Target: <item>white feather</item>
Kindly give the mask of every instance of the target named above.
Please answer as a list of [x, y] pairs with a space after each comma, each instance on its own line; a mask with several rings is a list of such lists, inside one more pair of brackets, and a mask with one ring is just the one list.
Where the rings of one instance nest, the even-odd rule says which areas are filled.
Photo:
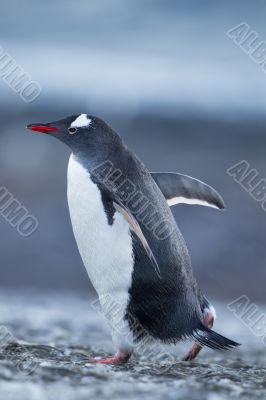
[[[114, 216], [114, 223], [109, 225], [102, 201], [101, 193], [96, 184], [91, 181], [89, 172], [71, 155], [68, 168], [68, 201], [72, 225], [79, 251], [88, 274], [93, 285], [98, 294], [102, 309], [112, 329], [115, 344], [121, 351], [130, 348], [130, 343], [133, 339], [128, 340], [131, 334], [127, 323], [124, 319], [129, 297], [128, 290], [131, 285], [134, 262], [133, 257], [132, 242], [129, 225], [121, 214], [116, 212]], [[109, 302], [113, 301], [113, 306]], [[109, 297], [110, 301], [106, 301]]]
[[204, 308], [203, 313], [204, 316], [208, 314], [211, 314], [215, 321], [216, 317], [216, 311], [214, 307], [213, 306], [209, 304], [210, 305], [206, 308]]
[[70, 127], [76, 128], [83, 127], [88, 127], [90, 124], [92, 119], [88, 118], [87, 114], [82, 114], [71, 123]]
[[183, 203], [183, 204], [198, 205], [206, 206], [218, 209], [218, 207], [213, 204], [203, 200], [187, 198], [183, 197], [179, 196], [181, 197], [175, 197], [167, 200], [168, 205], [171, 206]]

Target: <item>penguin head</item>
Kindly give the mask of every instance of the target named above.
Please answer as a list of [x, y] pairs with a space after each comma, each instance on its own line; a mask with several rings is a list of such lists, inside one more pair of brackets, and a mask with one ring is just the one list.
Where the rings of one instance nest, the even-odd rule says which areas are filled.
[[120, 136], [107, 124], [99, 118], [85, 114], [81, 114], [79, 115], [73, 115], [58, 121], [43, 124], [37, 123], [27, 125], [27, 129], [47, 134], [56, 138], [63, 142], [70, 147], [73, 153], [80, 154], [85, 154], [89, 152], [93, 154], [110, 150], [116, 144], [121, 141]]

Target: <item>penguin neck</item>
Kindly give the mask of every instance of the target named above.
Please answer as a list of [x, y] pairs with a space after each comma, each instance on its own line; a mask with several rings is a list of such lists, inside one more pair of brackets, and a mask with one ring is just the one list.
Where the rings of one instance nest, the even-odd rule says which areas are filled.
[[82, 152], [73, 151], [71, 157], [77, 162], [85, 169], [90, 173], [99, 163], [98, 158], [95, 153], [94, 153], [90, 151], [86, 152], [82, 151]]
[[90, 173], [94, 170], [99, 166], [107, 162], [112, 163], [114, 166], [118, 162], [119, 165], [119, 159], [124, 157], [123, 155], [125, 148], [122, 141], [120, 137], [117, 138], [120, 139], [107, 144], [105, 143], [79, 147], [75, 149], [72, 149], [72, 155], [74, 159], [78, 162]]

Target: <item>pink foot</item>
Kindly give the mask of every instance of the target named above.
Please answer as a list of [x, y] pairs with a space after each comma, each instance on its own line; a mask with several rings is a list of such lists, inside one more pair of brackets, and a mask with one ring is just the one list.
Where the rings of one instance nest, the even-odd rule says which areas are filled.
[[192, 346], [188, 352], [182, 359], [182, 361], [190, 361], [196, 358], [196, 357], [199, 353], [203, 347], [196, 342], [192, 345]]
[[115, 355], [114, 357], [108, 358], [95, 358], [94, 357], [93, 362], [101, 364], [112, 364], [117, 365], [126, 363], [129, 359], [132, 353], [120, 351], [118, 351]]
[[[200, 343], [194, 342], [192, 346], [188, 352], [182, 360], [183, 361], [190, 361], [196, 358], [196, 357], [202, 349], [204, 347], [199, 344]], [[211, 329], [213, 325], [215, 317], [215, 311], [212, 306], [210, 310], [209, 308], [205, 310], [204, 311], [203, 324], [207, 327]]]

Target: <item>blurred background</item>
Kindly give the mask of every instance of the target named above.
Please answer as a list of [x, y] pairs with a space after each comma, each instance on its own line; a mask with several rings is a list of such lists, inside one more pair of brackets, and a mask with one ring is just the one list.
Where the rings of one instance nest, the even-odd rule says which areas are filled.
[[228, 302], [243, 294], [254, 300], [265, 301], [266, 261], [265, 233], [266, 227], [266, 212], [250, 195], [225, 172], [229, 167], [244, 159], [265, 178], [266, 119], [266, 75], [252, 59], [227, 36], [226, 32], [245, 20], [257, 33], [260, 40], [266, 40], [265, 1], [256, 1], [256, 6], [249, 1], [241, 0], [218, 2], [207, 0], [127, 0], [77, 1], [63, 0], [42, 2], [13, 0], [0, 2], [0, 45], [42, 88], [41, 94], [33, 103], [26, 103], [0, 78], [0, 159], [1, 183], [40, 221], [37, 231], [27, 238], [21, 237], [4, 218], [0, 218], [1, 255], [0, 286], [18, 289], [28, 288], [82, 291], [92, 290], [74, 241], [66, 202], [66, 177], [69, 149], [51, 138], [27, 132], [24, 125], [34, 122], [48, 122], [73, 114], [86, 113], [98, 115], [110, 123], [152, 171], [175, 171], [193, 176], [213, 186], [224, 198], [227, 209], [223, 212], [205, 207], [182, 205], [173, 208], [176, 219], [188, 245], [195, 274], [201, 286], [210, 298], [223, 299]]

